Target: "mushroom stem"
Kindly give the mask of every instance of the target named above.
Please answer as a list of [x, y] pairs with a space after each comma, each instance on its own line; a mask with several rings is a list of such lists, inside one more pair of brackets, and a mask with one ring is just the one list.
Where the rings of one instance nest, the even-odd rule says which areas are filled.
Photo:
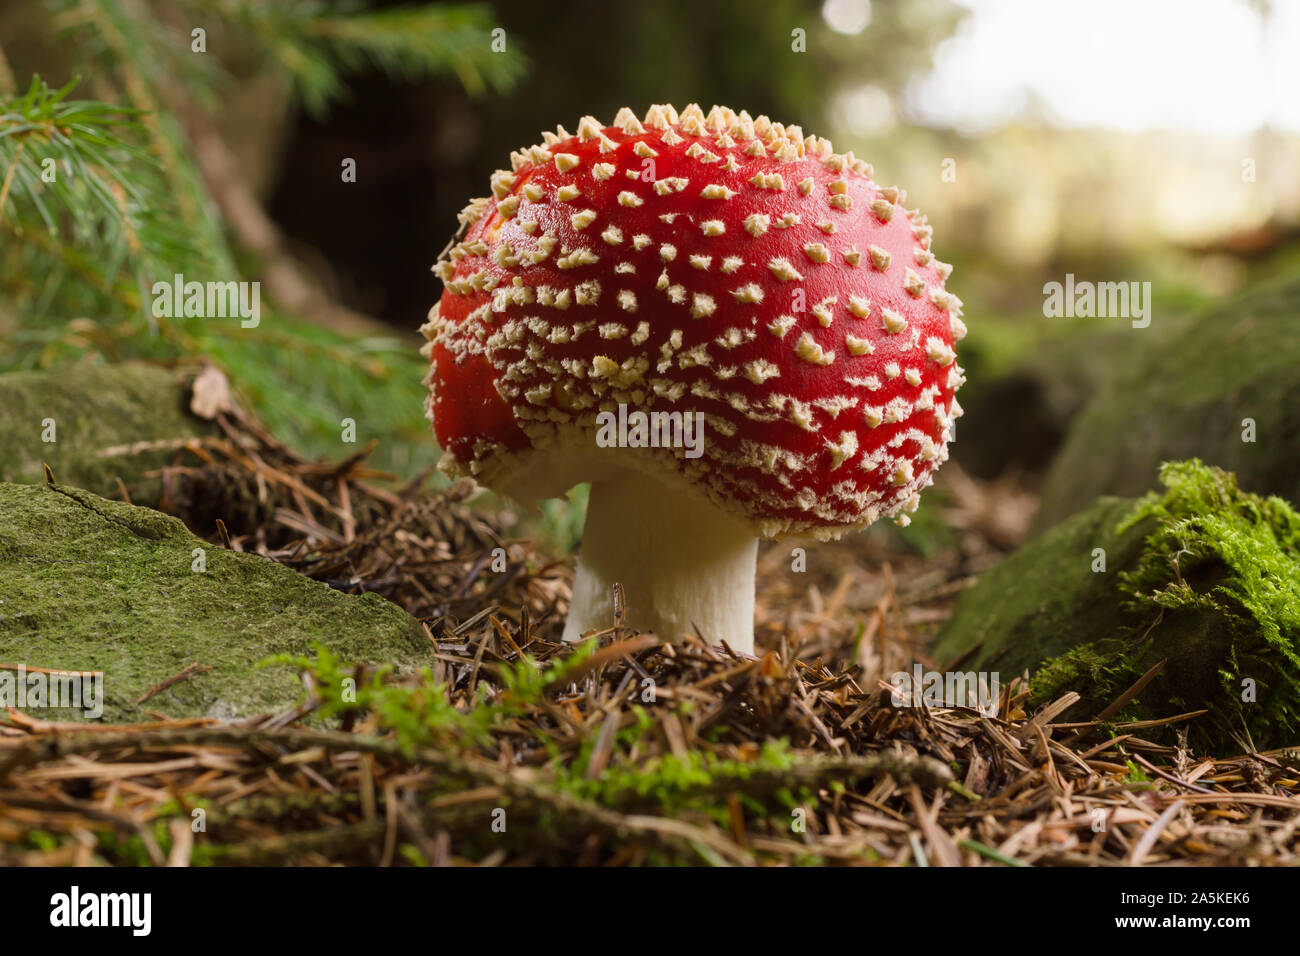
[[579, 641], [585, 632], [610, 627], [614, 621], [612, 585], [623, 584], [628, 624], [673, 641], [697, 628], [709, 643], [725, 642], [737, 652], [752, 653], [757, 537], [751, 529], [708, 503], [686, 495], [639, 472], [625, 471], [615, 478], [592, 484], [571, 605], [563, 636], [565, 641]]

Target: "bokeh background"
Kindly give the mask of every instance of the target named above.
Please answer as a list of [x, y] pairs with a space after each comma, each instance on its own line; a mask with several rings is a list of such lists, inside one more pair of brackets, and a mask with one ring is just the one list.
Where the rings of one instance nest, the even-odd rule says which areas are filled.
[[[53, 89], [81, 77], [71, 96], [148, 110], [121, 138], [139, 154], [110, 156], [139, 213], [185, 233], [175, 249], [101, 211], [84, 222], [64, 210], [44, 220], [19, 205], [25, 169], [0, 138], [0, 167], [19, 170], [9, 209], [0, 198], [0, 370], [52, 368], [66, 363], [213, 358], [279, 436], [313, 454], [340, 455], [339, 420], [355, 418], [361, 439], [379, 438], [373, 461], [405, 478], [433, 465], [438, 453], [422, 416], [417, 328], [441, 291], [429, 268], [456, 227], [456, 213], [515, 149], [588, 112], [608, 121], [621, 105], [720, 103], [802, 126], [871, 161], [881, 182], [900, 184], [934, 224], [937, 253], [957, 266], [949, 287], [964, 299], [970, 335], [962, 355], [971, 383], [954, 460], [965, 473], [1031, 490], [1114, 355], [1142, 344], [1103, 345], [1123, 320], [1044, 317], [1043, 283], [1064, 278], [1152, 282], [1157, 325], [1300, 266], [1300, 4], [1247, 0], [1043, 3], [1026, 0], [771, 0], [426, 4], [300, 0], [9, 0], [0, 7], [0, 94], [13, 103], [37, 74]], [[262, 280], [266, 314], [258, 330], [150, 317], [139, 290], [174, 268], [196, 278]], [[549, 512], [547, 533], [568, 545], [580, 527], [580, 506]], [[343, 160], [356, 160], [356, 182], [342, 181]], [[915, 540], [921, 547], [934, 525], [920, 519]]]

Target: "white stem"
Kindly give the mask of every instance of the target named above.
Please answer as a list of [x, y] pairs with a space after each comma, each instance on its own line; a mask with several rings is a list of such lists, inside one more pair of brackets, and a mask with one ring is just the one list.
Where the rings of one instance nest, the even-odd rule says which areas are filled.
[[639, 472], [625, 471], [615, 478], [592, 484], [572, 600], [563, 640], [579, 641], [583, 633], [614, 625], [612, 587], [615, 582], [623, 584], [628, 626], [651, 631], [670, 641], [698, 630], [710, 643], [725, 642], [736, 651], [752, 653], [757, 536], [749, 528], [708, 503], [689, 497]]

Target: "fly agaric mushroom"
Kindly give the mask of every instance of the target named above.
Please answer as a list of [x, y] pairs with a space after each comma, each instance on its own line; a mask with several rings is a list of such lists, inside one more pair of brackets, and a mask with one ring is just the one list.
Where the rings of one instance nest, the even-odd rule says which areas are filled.
[[[889, 516], [904, 524], [947, 453], [962, 375], [952, 345], [964, 335], [959, 300], [943, 287], [952, 268], [934, 258], [926, 218], [901, 206], [902, 191], [875, 185], [870, 165], [799, 129], [716, 106], [707, 114], [694, 104], [679, 113], [670, 106], [652, 106], [641, 121], [625, 107], [609, 127], [584, 116], [574, 136], [560, 126], [491, 177], [492, 197], [473, 200], [461, 214], [462, 235], [434, 268], [446, 287], [423, 330], [431, 366], [427, 410], [445, 454], [439, 465], [530, 505], [590, 480], [589, 506], [565, 640], [613, 623], [613, 583], [624, 585], [629, 622], [673, 640], [696, 627], [710, 641], [752, 653], [756, 539], [807, 534], [823, 540]], [[664, 447], [664, 425], [679, 439], [695, 419], [706, 424], [702, 447]], [[619, 442], [599, 441], [604, 424], [631, 421], [642, 416]]]

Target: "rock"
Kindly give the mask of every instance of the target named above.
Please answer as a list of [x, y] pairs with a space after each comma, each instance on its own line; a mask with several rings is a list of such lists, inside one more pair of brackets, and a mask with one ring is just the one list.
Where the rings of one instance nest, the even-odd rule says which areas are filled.
[[177, 453], [173, 450], [149, 450], [103, 457], [96, 454], [102, 449], [215, 434], [215, 425], [189, 413], [191, 375], [138, 363], [115, 365], [69, 365], [38, 372], [14, 372], [0, 375], [0, 481], [44, 484], [43, 462], [49, 464], [59, 483], [88, 489], [98, 494], [117, 495], [119, 476], [136, 501], [156, 501], [160, 489], [157, 480], [144, 480], [142, 475], [169, 462]]
[[[310, 655], [311, 643], [320, 642], [342, 660], [392, 663], [403, 669], [428, 663], [429, 644], [420, 627], [406, 612], [376, 595], [348, 596], [262, 557], [228, 551], [195, 537], [177, 520], [151, 510], [110, 501], [75, 488], [0, 484], [0, 662], [8, 666], [104, 672], [104, 718], [113, 721], [147, 720], [150, 709], [175, 717], [210, 715], [229, 719], [289, 707], [302, 697], [302, 688], [293, 669], [283, 665], [260, 667], [257, 662], [278, 654]], [[138, 705], [136, 699], [193, 663], [213, 668], [180, 682]], [[51, 720], [80, 719], [79, 711], [28, 710], [33, 717]], [[0, 693], [4, 690], [5, 671], [0, 671]]]
[[[1169, 464], [1160, 473], [1169, 490], [1137, 501], [1105, 497], [1028, 544], [986, 574], [957, 603], [933, 650], [940, 662], [960, 661], [960, 671], [998, 672], [1002, 684], [1028, 669], [1034, 707], [1076, 690], [1084, 698], [1063, 720], [1095, 717], [1161, 659], [1168, 661], [1155, 680], [1114, 719], [1152, 719], [1208, 708], [1209, 713], [1190, 722], [1192, 744], [1215, 754], [1293, 744], [1300, 738], [1300, 515], [1283, 500], [1240, 493], [1232, 475], [1194, 461]], [[1169, 728], [1152, 728], [1141, 735], [1173, 742]], [[1098, 550], [1104, 550], [1105, 571], [1097, 571]]]
[[[1042, 531], [1084, 507], [1100, 494], [1137, 495], [1154, 487], [1154, 477], [1164, 461], [1195, 458], [1234, 472], [1245, 487], [1300, 502], [1300, 280], [1293, 279], [1251, 292], [1185, 323], [1127, 331], [1139, 360], [1121, 365], [1074, 419], [1063, 447], [1048, 473], [1033, 531]], [[1254, 423], [1254, 442], [1243, 440], [1246, 418]]]

